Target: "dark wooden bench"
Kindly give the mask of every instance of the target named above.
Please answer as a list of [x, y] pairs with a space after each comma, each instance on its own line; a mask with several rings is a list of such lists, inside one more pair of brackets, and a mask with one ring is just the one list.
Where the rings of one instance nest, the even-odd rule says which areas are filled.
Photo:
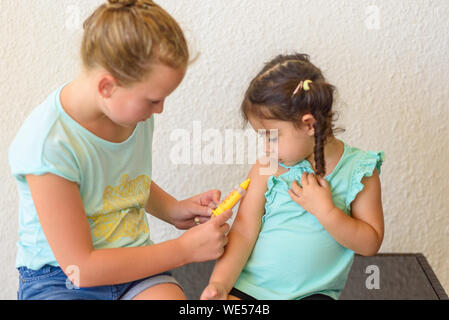
[[[367, 257], [356, 255], [348, 279], [347, 283], [340, 297], [341, 300], [367, 300], [371, 299], [384, 300], [396, 300], [400, 299], [409, 300], [447, 300], [448, 297], [423, 254], [379, 254], [371, 257]], [[195, 300], [199, 299], [201, 293], [207, 284], [215, 262], [212, 261], [204, 263], [199, 263], [187, 265], [173, 270], [173, 274], [183, 287], [188, 299]]]

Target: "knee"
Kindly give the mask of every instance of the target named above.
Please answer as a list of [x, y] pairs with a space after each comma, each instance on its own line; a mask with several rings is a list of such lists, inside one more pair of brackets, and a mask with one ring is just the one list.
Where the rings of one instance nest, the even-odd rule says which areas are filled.
[[186, 300], [186, 296], [182, 290], [178, 285], [171, 283], [162, 283], [164, 284], [159, 284], [147, 289], [143, 291], [133, 298], [133, 300]]

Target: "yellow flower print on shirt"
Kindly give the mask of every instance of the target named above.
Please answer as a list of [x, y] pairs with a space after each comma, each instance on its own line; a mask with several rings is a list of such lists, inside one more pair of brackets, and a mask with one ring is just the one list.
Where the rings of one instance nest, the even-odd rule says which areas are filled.
[[109, 186], [106, 187], [103, 194], [103, 206], [101, 210], [88, 217], [94, 243], [101, 243], [105, 241], [108, 243], [112, 243], [120, 239], [127, 238], [126, 242], [132, 244], [140, 235], [149, 233], [148, 223], [145, 214], [145, 205], [149, 196], [151, 180], [148, 176], [144, 175], [139, 176], [135, 180], [131, 180], [128, 175], [124, 174], [121, 178], [120, 185], [115, 187]]

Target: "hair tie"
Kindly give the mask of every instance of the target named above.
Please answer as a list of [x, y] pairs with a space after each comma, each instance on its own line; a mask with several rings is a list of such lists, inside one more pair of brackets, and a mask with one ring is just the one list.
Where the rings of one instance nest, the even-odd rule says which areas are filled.
[[309, 84], [313, 82], [310, 80], [306, 80], [305, 82], [304, 80], [304, 85], [303, 87], [304, 91], [309, 91], [310, 89]]
[[149, 10], [155, 4], [150, 0], [108, 0], [110, 6], [116, 6], [116, 8], [135, 7], [141, 8], [144, 9]]
[[309, 92], [310, 88], [309, 84], [313, 82], [312, 80], [307, 80], [303, 81], [300, 81], [300, 82], [296, 88], [292, 96], [292, 97], [298, 94], [298, 92], [302, 89], [307, 92], [308, 90]]
[[137, 6], [139, 6], [144, 9], [148, 10], [151, 9], [151, 8], [153, 5], [152, 1], [143, 1], [143, 3], [141, 3], [137, 2]]

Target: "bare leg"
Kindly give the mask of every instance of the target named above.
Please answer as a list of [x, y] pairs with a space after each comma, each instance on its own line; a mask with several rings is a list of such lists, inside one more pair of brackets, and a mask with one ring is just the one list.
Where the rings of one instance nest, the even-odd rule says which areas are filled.
[[147, 289], [136, 296], [132, 300], [187, 300], [182, 290], [178, 285], [171, 283], [162, 283]]

